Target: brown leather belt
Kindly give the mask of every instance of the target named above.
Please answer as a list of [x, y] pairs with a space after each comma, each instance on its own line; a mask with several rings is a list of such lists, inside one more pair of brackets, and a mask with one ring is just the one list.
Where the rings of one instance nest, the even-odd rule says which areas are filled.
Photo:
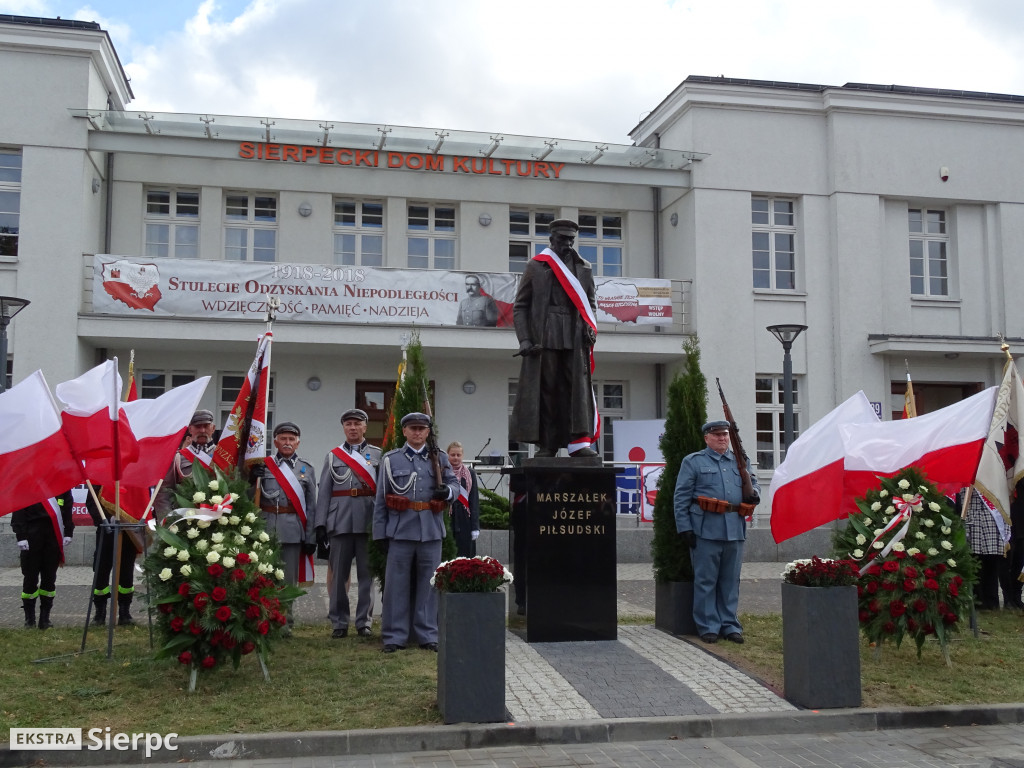
[[364, 497], [373, 496], [376, 494], [373, 490], [366, 488], [354, 488], [348, 489], [336, 490], [332, 492], [332, 497]]
[[416, 502], [411, 500], [404, 496], [396, 494], [385, 494], [385, 500], [386, 506], [393, 511], [399, 513], [409, 510], [421, 511], [430, 509], [434, 514], [439, 513], [444, 510], [447, 504], [441, 501], [434, 501]]
[[294, 507], [290, 505], [285, 506], [269, 505], [265, 505], [262, 501], [259, 508], [265, 512], [272, 514], [295, 514], [297, 513]]
[[716, 499], [711, 497], [699, 496], [697, 498], [698, 506], [704, 511], [722, 514], [729, 512], [736, 512], [746, 516], [752, 514], [757, 505], [744, 503], [738, 504], [731, 504], [723, 500]]

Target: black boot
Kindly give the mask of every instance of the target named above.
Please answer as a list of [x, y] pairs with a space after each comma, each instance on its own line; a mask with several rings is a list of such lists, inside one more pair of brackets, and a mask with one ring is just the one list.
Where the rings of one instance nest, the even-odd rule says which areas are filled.
[[130, 594], [118, 594], [118, 626], [134, 626], [135, 622], [129, 611], [133, 596]]
[[49, 618], [54, 598], [43, 596], [40, 599], [40, 607], [38, 627], [42, 630], [52, 627], [52, 624]]
[[24, 626], [27, 628], [34, 628], [36, 625], [35, 598], [29, 599], [23, 598], [23, 608], [25, 615], [25, 621]]
[[93, 623], [97, 625], [103, 625], [106, 621], [108, 596], [105, 595], [101, 596], [94, 596], [93, 600], [95, 611], [94, 609]]

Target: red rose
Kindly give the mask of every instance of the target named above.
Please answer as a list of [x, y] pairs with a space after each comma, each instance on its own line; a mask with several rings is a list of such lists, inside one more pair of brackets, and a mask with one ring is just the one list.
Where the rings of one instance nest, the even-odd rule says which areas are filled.
[[209, 656], [204, 657], [201, 663], [201, 666], [206, 669], [212, 668], [216, 663], [215, 657]]
[[916, 588], [916, 582], [912, 579], [906, 579], [903, 584], [903, 589], [907, 592], [913, 592]]
[[247, 592], [249, 599], [253, 601], [258, 601], [260, 598], [259, 592], [259, 588], [254, 586], [250, 588]]
[[859, 619], [861, 623], [865, 623], [869, 621], [871, 617], [870, 612], [863, 609], [859, 611]]
[[963, 578], [959, 575], [958, 574], [953, 576], [952, 581], [954, 583], [958, 586], [961, 586], [963, 583]]
[[214, 601], [219, 602], [223, 602], [227, 595], [226, 589], [221, 586], [218, 586], [213, 589], [212, 593], [212, 597]]
[[247, 641], [242, 644], [240, 651], [241, 650], [242, 655], [247, 655], [255, 650], [255, 643], [251, 641]]
[[237, 645], [237, 641], [230, 635], [225, 633], [221, 641], [222, 646], [226, 649], [231, 651]]
[[941, 574], [945, 573], [947, 569], [946, 565], [942, 563], [938, 563], [935, 567], [937, 574], [941, 575]]
[[869, 567], [867, 573], [873, 576], [877, 576], [881, 574], [881, 568], [878, 564], [874, 564]]
[[882, 564], [882, 568], [884, 571], [892, 573], [898, 571], [899, 567], [898, 563], [894, 560], [888, 560]]
[[181, 632], [184, 627], [184, 620], [180, 617], [174, 617], [170, 623], [170, 627], [172, 631], [176, 633]]
[[188, 665], [192, 663], [192, 656], [190, 652], [186, 651], [181, 653], [178, 657], [178, 661], [183, 664]]
[[278, 625], [283, 626], [287, 623], [287, 617], [283, 614], [279, 612], [275, 612], [273, 619]]
[[879, 601], [877, 600], [871, 600], [868, 605], [868, 609], [874, 613], [876, 613], [879, 611], [880, 607]]
[[223, 630], [218, 629], [213, 632], [210, 639], [210, 644], [215, 647], [220, 644], [223, 636], [224, 635]]
[[182, 596], [186, 596], [187, 597], [190, 593], [190, 585], [187, 583], [182, 583], [178, 589], [178, 594]]
[[224, 605], [219, 607], [218, 607], [215, 613], [215, 616], [219, 621], [224, 622], [231, 618], [232, 612], [229, 606]]
[[230, 576], [231, 581], [242, 581], [245, 577], [245, 573], [242, 569], [236, 568], [231, 571]]
[[224, 572], [223, 566], [218, 563], [216, 563], [207, 567], [208, 574], [212, 577], [217, 578], [221, 576]]
[[939, 586], [938, 582], [934, 579], [926, 579], [924, 585], [927, 589], [931, 590], [936, 591], [938, 590]]
[[202, 632], [202, 628], [198, 624], [193, 621], [189, 625], [189, 630], [191, 634], [198, 636]]
[[891, 634], [895, 632], [896, 626], [891, 620], [883, 625], [883, 630], [887, 633]]
[[202, 611], [207, 605], [209, 601], [209, 595], [204, 592], [200, 592], [194, 599], [194, 605], [197, 610]]
[[236, 562], [243, 564], [246, 564], [250, 562], [250, 556], [246, 553], [238, 553], [236, 556]]
[[957, 615], [951, 612], [943, 615], [943, 619], [944, 623], [951, 625], [957, 623], [958, 619]]
[[159, 611], [165, 615], [169, 614], [173, 612], [173, 607], [170, 603], [166, 603], [159, 606]]
[[268, 620], [264, 620], [258, 623], [257, 628], [260, 634], [264, 635], [268, 634], [270, 626]]
[[927, 608], [927, 602], [920, 598], [914, 601], [913, 607], [914, 611], [918, 613], [923, 613]]
[[903, 574], [905, 578], [910, 579], [914, 579], [918, 577], [918, 572], [916, 568], [908, 566], [903, 569]]
[[924, 574], [926, 578], [934, 578], [936, 575], [935, 570], [931, 568], [927, 568], [924, 570]]
[[955, 597], [958, 596], [958, 587], [956, 582], [951, 582], [948, 587], [948, 590], [951, 596]]
[[895, 557], [899, 560], [905, 559], [906, 555], [905, 551], [897, 551], [893, 553]]
[[895, 600], [890, 603], [889, 610], [890, 614], [893, 618], [897, 618], [903, 615], [906, 611], [906, 606], [901, 600]]
[[927, 559], [925, 553], [918, 552], [913, 555], [913, 558], [919, 563], [924, 563]]
[[260, 618], [261, 612], [260, 607], [256, 605], [249, 605], [246, 610], [246, 618], [253, 620]]
[[872, 595], [877, 593], [878, 587], [878, 582], [873, 581], [868, 583], [867, 588], [867, 592]]

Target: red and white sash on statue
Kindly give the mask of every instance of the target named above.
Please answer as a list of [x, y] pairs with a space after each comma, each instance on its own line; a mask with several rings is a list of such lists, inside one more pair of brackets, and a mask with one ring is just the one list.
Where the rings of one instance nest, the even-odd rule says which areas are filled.
[[[286, 463], [280, 464], [272, 457], [266, 457], [264, 461], [268, 472], [273, 476], [295, 510], [304, 532], [307, 525], [307, 512], [304, 489], [290, 466]], [[314, 580], [314, 571], [312, 555], [300, 555], [298, 579], [300, 583]]]
[[358, 453], [350, 453], [345, 450], [343, 446], [339, 446], [332, 449], [330, 452], [340, 460], [354, 472], [361, 482], [376, 494], [377, 486], [372, 467], [364, 456]]
[[201, 464], [208, 470], [212, 467], [212, 456], [202, 451], [196, 449], [190, 445], [179, 450], [181, 456], [193, 463], [197, 462]]
[[[597, 334], [596, 318], [585, 291], [576, 276], [550, 248], [546, 248], [533, 258], [549, 265], [564, 290], [578, 311], [581, 317], [593, 331]], [[596, 396], [592, 389], [592, 395], [594, 406], [594, 414], [593, 434], [576, 440], [569, 444], [567, 451], [571, 454], [585, 447], [589, 447], [600, 438], [600, 418]], [[593, 352], [591, 347], [589, 358], [591, 376], [595, 366]]]
[[65, 560], [63, 541], [65, 536], [63, 518], [61, 512], [61, 508], [56, 497], [50, 497], [42, 503], [53, 525], [58, 547], [60, 552], [60, 563], [63, 564]]

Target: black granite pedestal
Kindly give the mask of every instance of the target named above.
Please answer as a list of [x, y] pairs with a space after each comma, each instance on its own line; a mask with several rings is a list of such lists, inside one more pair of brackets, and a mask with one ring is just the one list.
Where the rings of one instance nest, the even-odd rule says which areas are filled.
[[513, 496], [513, 534], [518, 555], [515, 559], [516, 601], [526, 606], [527, 642], [555, 642], [617, 639], [615, 478], [617, 469], [601, 467], [599, 460], [563, 459], [530, 460], [525, 466], [508, 470]]

